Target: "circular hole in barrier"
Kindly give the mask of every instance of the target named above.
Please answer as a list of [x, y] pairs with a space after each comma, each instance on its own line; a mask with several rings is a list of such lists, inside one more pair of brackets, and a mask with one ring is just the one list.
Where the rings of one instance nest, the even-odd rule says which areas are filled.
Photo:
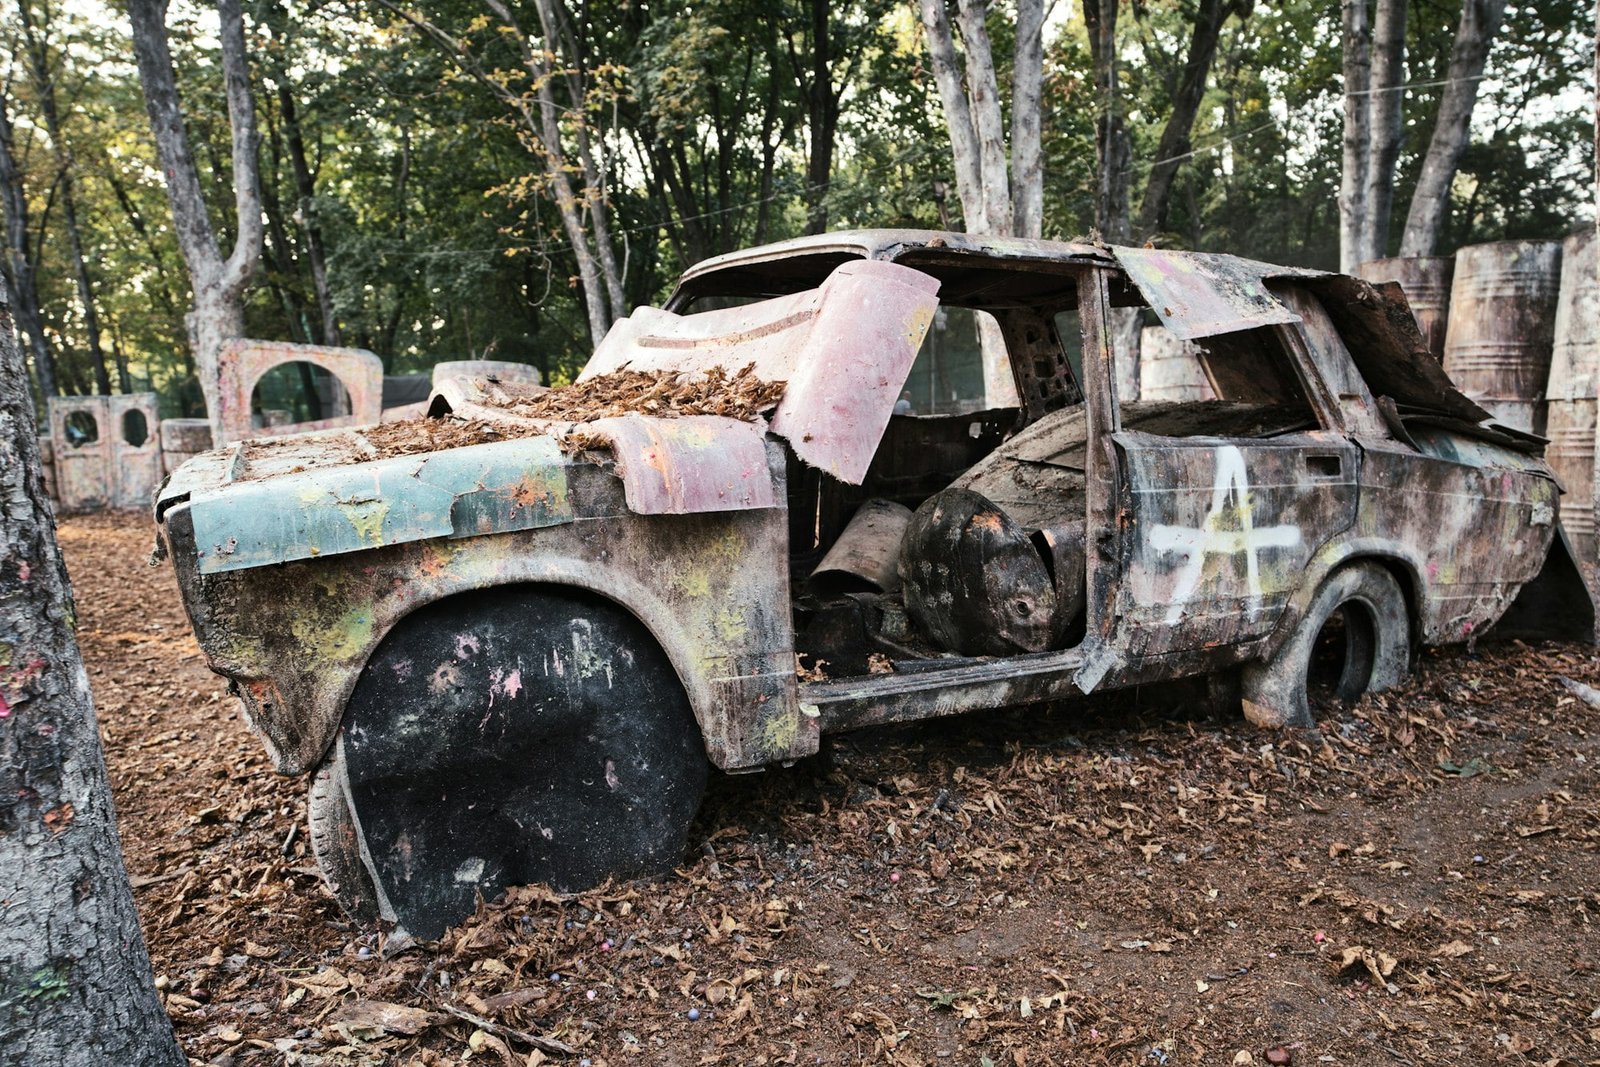
[[64, 434], [68, 443], [75, 447], [82, 447], [97, 442], [99, 438], [98, 420], [89, 411], [79, 409], [68, 413], [64, 420]]

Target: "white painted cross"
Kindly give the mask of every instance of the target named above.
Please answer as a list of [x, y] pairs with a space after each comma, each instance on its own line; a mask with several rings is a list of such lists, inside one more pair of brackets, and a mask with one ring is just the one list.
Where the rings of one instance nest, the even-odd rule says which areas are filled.
[[[1254, 528], [1249, 494], [1249, 484], [1244, 458], [1237, 446], [1229, 445], [1217, 448], [1213, 500], [1201, 527], [1195, 528], [1156, 524], [1150, 530], [1150, 545], [1157, 551], [1182, 553], [1187, 557], [1178, 574], [1165, 622], [1176, 623], [1200, 585], [1208, 555], [1246, 555], [1246, 578], [1251, 618], [1259, 611], [1261, 595], [1258, 554], [1261, 549], [1297, 547], [1301, 540], [1301, 530], [1290, 524]], [[1237, 514], [1236, 528], [1222, 528], [1221, 519], [1231, 509]]]

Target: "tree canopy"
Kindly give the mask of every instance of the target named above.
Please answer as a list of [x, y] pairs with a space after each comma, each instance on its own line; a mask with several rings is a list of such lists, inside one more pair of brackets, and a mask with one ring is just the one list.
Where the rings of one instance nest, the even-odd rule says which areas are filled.
[[[554, 382], [572, 376], [611, 319], [664, 296], [679, 271], [702, 257], [823, 228], [963, 225], [956, 164], [918, 6], [908, 0], [599, 0], [578, 6], [561, 0], [256, 0], [243, 6], [259, 147], [263, 249], [244, 311], [249, 336], [370, 347], [393, 374], [423, 369], [440, 359], [491, 358], [533, 362]], [[1095, 0], [1046, 7], [1040, 114], [1044, 237], [1084, 236], [1096, 227], [1106, 173], [1098, 155], [1104, 135], [1126, 141], [1113, 169], [1131, 240], [1337, 268], [1343, 103], [1340, 11], [1328, 4], [1200, 0]], [[8, 240], [2, 262], [36, 374], [44, 349], [50, 387], [62, 393], [155, 389], [168, 416], [200, 411], [185, 314], [193, 303], [150, 131], [122, 3], [0, 0], [1, 189]], [[1469, 143], [1450, 188], [1440, 251], [1502, 237], [1559, 236], [1591, 216], [1592, 10], [1574, 0], [1513, 0], [1488, 56]], [[217, 241], [225, 251], [235, 238], [232, 144], [216, 7], [174, 0], [166, 19], [186, 129]], [[1461, 3], [1409, 5], [1392, 213], [1381, 251], [1395, 254], [1444, 91]], [[994, 0], [985, 19], [999, 85], [1011, 85], [1017, 38], [1015, 0]], [[38, 337], [30, 337], [21, 296], [36, 289]], [[1093, 41], [1086, 13], [1110, 36], [1110, 51]], [[951, 22], [985, 5], [950, 3]]]

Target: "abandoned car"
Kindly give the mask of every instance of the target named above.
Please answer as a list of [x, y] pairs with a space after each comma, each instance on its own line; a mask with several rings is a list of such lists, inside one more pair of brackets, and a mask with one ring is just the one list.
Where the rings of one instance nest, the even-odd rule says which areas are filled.
[[[310, 775], [312, 840], [331, 889], [350, 913], [433, 938], [507, 883], [547, 882], [563, 890], [669, 869], [679, 859], [711, 767], [737, 773], [812, 755], [827, 732], [1072, 697], [1182, 677], [1213, 676], [1263, 726], [1309, 722], [1308, 684], [1347, 699], [1401, 680], [1418, 645], [1473, 640], [1553, 574], [1567, 583], [1567, 620], [1592, 629], [1593, 614], [1557, 523], [1558, 488], [1533, 437], [1492, 425], [1429, 357], [1400, 295], [1351, 278], [1212, 255], [909, 231], [826, 234], [721, 257], [688, 270], [664, 309], [642, 308], [612, 328], [575, 385], [561, 389], [461, 378], [436, 389], [426, 425], [461, 427], [460, 436], [397, 446], [390, 426], [242, 443], [192, 459], [160, 491], [156, 516], [208, 663], [230, 680], [282, 773]], [[919, 356], [963, 321], [986, 355], [991, 392], [1012, 390], [1014, 403], [901, 415]], [[1183, 341], [1205, 400], [1141, 401], [1118, 397], [1113, 337], [1152, 320]], [[699, 408], [617, 401], [583, 405], [620, 381], [710, 383]]]

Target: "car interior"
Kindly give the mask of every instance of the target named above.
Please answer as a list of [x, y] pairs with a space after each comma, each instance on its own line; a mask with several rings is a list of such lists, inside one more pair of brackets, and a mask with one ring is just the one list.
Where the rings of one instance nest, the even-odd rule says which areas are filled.
[[[917, 249], [895, 260], [938, 278], [940, 307], [862, 484], [849, 485], [790, 456], [787, 483], [794, 621], [803, 677], [833, 678], [927, 669], [970, 657], [1011, 655], [1071, 648], [1083, 638], [1085, 611], [1085, 452], [1088, 438], [1083, 397], [1083, 340], [1078, 302], [1079, 268], [1067, 263], [1000, 264], [951, 250]], [[1122, 430], [1167, 437], [1268, 437], [1317, 427], [1316, 416], [1280, 335], [1270, 327], [1224, 334], [1181, 346], [1189, 377], [1206, 382], [1205, 400], [1130, 399], [1119, 404]], [[668, 310], [689, 315], [815, 288], [849, 255], [831, 252], [733, 266], [692, 279], [676, 294]], [[980, 347], [987, 337], [1004, 346], [1016, 380], [1020, 405], [987, 409], [983, 403]], [[1115, 274], [1111, 299], [1132, 329], [1156, 320], [1136, 289]]]

